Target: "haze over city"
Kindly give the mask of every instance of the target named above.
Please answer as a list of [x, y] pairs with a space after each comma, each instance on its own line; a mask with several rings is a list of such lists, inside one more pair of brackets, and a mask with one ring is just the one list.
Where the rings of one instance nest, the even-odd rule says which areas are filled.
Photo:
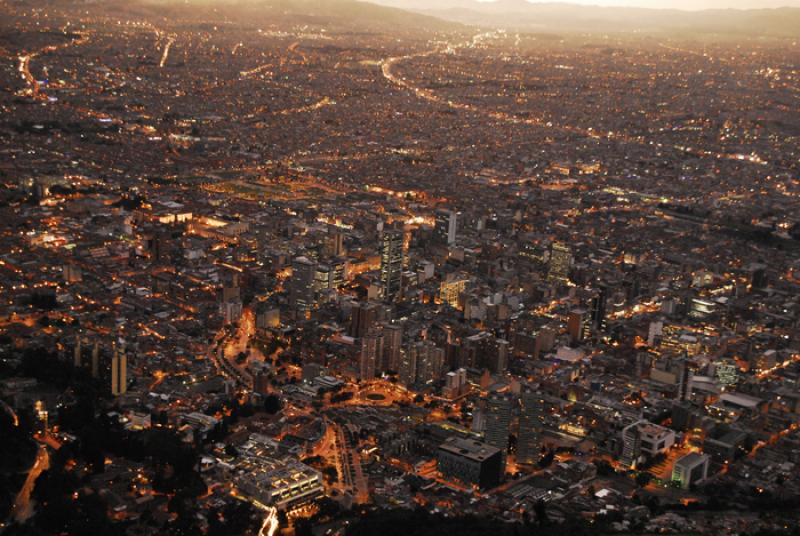
[[[696, 1], [682, 0], [573, 0], [564, 3], [570, 3], [594, 6], [630, 7], [661, 9], [678, 9], [693, 10], [716, 9], [757, 9], [791, 7], [800, 7], [800, 3], [796, 0], [700, 0]], [[554, 3], [543, 0], [527, 0], [531, 3]], [[478, 0], [488, 2], [501, 0]]]
[[800, 6], [751, 1], [530, 3], [519, 0], [378, 0], [7, 0], [0, 3], [0, 533], [4, 536], [95, 535], [188, 536], [347, 536], [798, 535], [800, 509]]

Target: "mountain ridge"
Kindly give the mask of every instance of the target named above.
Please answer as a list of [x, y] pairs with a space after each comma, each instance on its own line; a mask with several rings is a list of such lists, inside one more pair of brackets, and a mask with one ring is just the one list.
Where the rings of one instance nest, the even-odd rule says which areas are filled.
[[547, 29], [557, 32], [586, 32], [595, 33], [636, 32], [694, 32], [704, 34], [725, 34], [780, 37], [795, 37], [800, 26], [800, 8], [790, 7], [760, 8], [752, 9], [720, 8], [692, 11], [677, 9], [660, 9], [636, 7], [622, 7], [588, 6], [564, 2], [530, 3], [525, 0], [499, 0], [495, 2], [479, 2], [475, 0], [439, 0], [434, 9], [424, 0], [371, 0], [379, 4], [408, 10], [472, 26], [502, 28], [521, 31], [540, 31]]

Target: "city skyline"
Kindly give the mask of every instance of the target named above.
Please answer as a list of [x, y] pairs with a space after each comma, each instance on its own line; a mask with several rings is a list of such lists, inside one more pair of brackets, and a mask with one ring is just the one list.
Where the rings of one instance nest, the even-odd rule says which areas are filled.
[[797, 536], [800, 513], [800, 54], [797, 44], [800, 10], [688, 12], [532, 4], [509, 0], [498, 6], [461, 0], [401, 0], [372, 4], [352, 0], [110, 1], [26, 0], [0, 2], [0, 531], [5, 536], [105, 535], [170, 536], [535, 536], [659, 534]]

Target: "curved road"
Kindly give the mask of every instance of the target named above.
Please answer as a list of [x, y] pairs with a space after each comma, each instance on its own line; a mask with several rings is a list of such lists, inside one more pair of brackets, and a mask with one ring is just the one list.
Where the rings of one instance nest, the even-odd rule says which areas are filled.
[[[732, 160], [761, 165], [768, 164], [756, 155], [739, 154], [715, 152], [697, 148], [657, 143], [640, 136], [636, 137], [617, 132], [602, 132], [594, 129], [565, 125], [557, 125], [543, 118], [523, 118], [510, 113], [493, 110], [487, 110], [475, 105], [460, 103], [441, 97], [430, 90], [421, 87], [394, 73], [393, 69], [399, 62], [444, 53], [441, 47], [424, 52], [388, 58], [381, 62], [381, 68], [384, 78], [396, 86], [412, 91], [421, 99], [440, 104], [444, 104], [452, 109], [482, 114], [499, 121], [511, 124], [521, 124], [561, 131], [589, 138], [600, 139], [634, 145], [649, 146], [658, 149], [668, 149], [697, 157], [721, 160]], [[475, 45], [487, 35], [479, 33], [471, 42], [448, 46], [446, 50], [454, 52], [461, 48]]]
[[14, 502], [11, 513], [11, 517], [18, 523], [23, 523], [33, 515], [33, 506], [31, 502], [31, 495], [35, 486], [36, 481], [42, 472], [49, 468], [49, 454], [46, 446], [40, 445], [33, 465], [29, 471], [26, 479], [20, 491], [17, 495]]

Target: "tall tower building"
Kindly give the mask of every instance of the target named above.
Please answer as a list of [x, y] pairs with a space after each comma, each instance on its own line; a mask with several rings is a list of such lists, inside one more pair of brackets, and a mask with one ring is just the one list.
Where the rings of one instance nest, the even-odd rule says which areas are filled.
[[[415, 363], [415, 371], [414, 378], [407, 377], [406, 380], [411, 380], [409, 383], [417, 382], [423, 384], [432, 382], [438, 379], [444, 366], [444, 353], [443, 349], [439, 348], [431, 341], [419, 341], [409, 346], [406, 351], [409, 361]], [[408, 375], [408, 368], [406, 372]]]
[[380, 270], [380, 280], [383, 286], [384, 297], [386, 301], [394, 301], [399, 298], [401, 293], [403, 263], [404, 261], [404, 233], [402, 228], [389, 228], [384, 230], [380, 245], [380, 257], [381, 261]]
[[521, 410], [519, 424], [517, 451], [517, 462], [523, 464], [536, 464], [541, 456], [544, 403], [539, 393], [532, 390], [526, 390], [521, 397]]
[[597, 293], [592, 300], [591, 305], [591, 328], [597, 332], [605, 332], [607, 325], [607, 305], [609, 293], [609, 288], [603, 283], [597, 284]]
[[639, 421], [623, 429], [622, 434], [622, 451], [620, 461], [624, 466], [635, 469], [641, 456], [641, 434], [639, 428]]
[[425, 361], [418, 368], [418, 379], [424, 383], [431, 383], [439, 380], [444, 369], [445, 363], [445, 350], [436, 346], [432, 342], [428, 342], [429, 346]]
[[495, 394], [489, 397], [487, 404], [487, 416], [484, 437], [485, 442], [501, 450], [504, 454], [507, 452], [509, 444], [509, 435], [512, 416], [512, 402], [509, 397]]
[[125, 394], [127, 390], [127, 356], [124, 341], [120, 341], [114, 348], [111, 363], [111, 392], [113, 396], [117, 396]]
[[73, 366], [76, 368], [80, 368], [82, 365], [82, 341], [80, 335], [76, 335], [73, 358]]
[[293, 310], [299, 313], [304, 314], [312, 310], [315, 304], [315, 289], [316, 263], [305, 256], [301, 256], [294, 259], [292, 263], [292, 276], [289, 286], [289, 295], [290, 305]]
[[548, 282], [563, 284], [569, 282], [569, 275], [573, 259], [570, 248], [566, 245], [560, 242], [552, 242], [550, 250], [550, 257], [548, 267]]
[[399, 372], [399, 370], [403, 338], [403, 328], [401, 324], [388, 324], [384, 326], [384, 337], [383, 356], [381, 365], [383, 370], [390, 370], [395, 372]]
[[360, 372], [359, 376], [361, 381], [368, 381], [373, 379], [378, 375], [380, 358], [383, 352], [383, 334], [381, 330], [372, 330], [361, 339], [360, 366]]
[[333, 257], [340, 257], [345, 255], [344, 240], [344, 233], [338, 228], [334, 226], [330, 226], [328, 229], [328, 237], [325, 246], [328, 254]]
[[358, 306], [353, 308], [351, 312], [351, 320], [349, 332], [352, 337], [360, 338], [366, 335], [376, 324], [379, 318], [380, 312], [380, 304], [371, 302], [358, 303]]
[[575, 345], [580, 344], [586, 336], [589, 327], [587, 310], [583, 309], [574, 309], [569, 313], [568, 320], [568, 332], [570, 340], [570, 344]]
[[99, 378], [100, 374], [100, 349], [99, 342], [95, 341], [92, 349], [91, 360], [91, 374], [93, 378]]
[[401, 383], [405, 386], [413, 385], [416, 381], [417, 377], [417, 359], [418, 355], [416, 349], [414, 349], [413, 345], [402, 350], [400, 354], [399, 378]]
[[440, 244], [450, 245], [454, 245], [456, 241], [458, 221], [458, 213], [454, 211], [441, 209], [436, 212], [435, 220], [434, 237], [436, 242]]

